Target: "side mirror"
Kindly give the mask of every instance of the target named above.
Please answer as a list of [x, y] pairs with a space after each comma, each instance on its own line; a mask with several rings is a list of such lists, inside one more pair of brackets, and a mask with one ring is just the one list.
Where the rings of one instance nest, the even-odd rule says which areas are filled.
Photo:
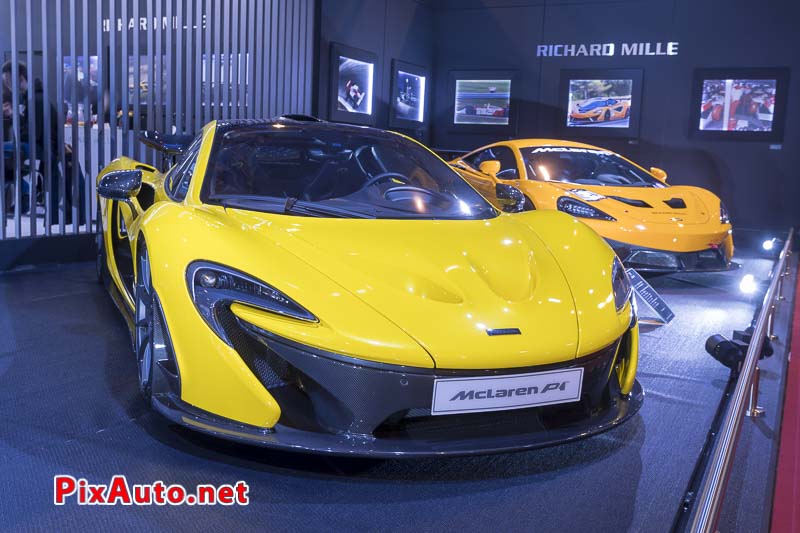
[[496, 197], [502, 211], [509, 213], [515, 213], [524, 211], [525, 201], [525, 196], [520, 190], [513, 186], [500, 183], [496, 185]]
[[667, 183], [667, 173], [663, 169], [656, 167], [651, 167], [650, 169], [650, 173], [657, 179], [663, 183]]
[[182, 134], [161, 134], [160, 132], [152, 130], [145, 130], [140, 133], [138, 137], [140, 141], [147, 146], [152, 148], [169, 156], [174, 156], [182, 154], [186, 150], [193, 140], [193, 136]]
[[480, 163], [479, 170], [483, 173], [493, 177], [501, 171], [501, 165], [499, 161], [495, 160], [487, 160]]
[[118, 170], [109, 172], [102, 177], [97, 186], [98, 195], [105, 199], [119, 201], [128, 202], [139, 193], [142, 183], [142, 170]]
[[176, 158], [184, 152], [193, 141], [193, 136], [182, 134], [161, 134], [160, 132], [152, 130], [144, 130], [139, 135], [139, 139], [143, 144], [160, 152], [165, 156], [162, 162], [162, 171], [166, 172], [171, 166], [175, 164]]

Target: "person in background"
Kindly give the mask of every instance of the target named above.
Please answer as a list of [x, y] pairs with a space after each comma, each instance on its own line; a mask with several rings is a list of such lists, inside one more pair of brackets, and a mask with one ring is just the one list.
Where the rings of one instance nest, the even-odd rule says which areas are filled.
[[[29, 143], [30, 131], [28, 91], [33, 89], [36, 157], [41, 162], [40, 169], [44, 172], [45, 153], [49, 153], [52, 164], [52, 172], [50, 179], [51, 198], [48, 224], [53, 225], [59, 223], [59, 186], [61, 175], [59, 164], [59, 132], [58, 113], [52, 104], [44, 100], [42, 80], [36, 79], [30, 87], [27, 66], [21, 62], [17, 64], [18, 76], [17, 85], [18, 89], [20, 145]], [[65, 209], [65, 220], [67, 224], [72, 223], [72, 166], [74, 161], [70, 147], [66, 147], [65, 154], [66, 177], [65, 196], [60, 206]], [[13, 84], [13, 63], [6, 61], [0, 69], [3, 87], [11, 91]], [[85, 223], [84, 195], [85, 187], [83, 174], [78, 167], [78, 189], [80, 197], [80, 225]], [[44, 114], [46, 104], [50, 107], [49, 134], [45, 131]]]

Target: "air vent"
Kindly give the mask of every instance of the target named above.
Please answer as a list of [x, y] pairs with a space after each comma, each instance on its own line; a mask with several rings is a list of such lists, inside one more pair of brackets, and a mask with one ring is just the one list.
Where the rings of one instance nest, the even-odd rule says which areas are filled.
[[610, 198], [635, 207], [646, 208], [652, 208], [652, 206], [646, 202], [641, 200], [635, 199], [626, 198], [622, 197], [610, 196]]
[[156, 168], [153, 167], [148, 165], [142, 164], [138, 164], [134, 166], [136, 170], [140, 170], [145, 172], [149, 172], [151, 173], [156, 172]]
[[674, 209], [685, 209], [686, 207], [685, 201], [681, 198], [672, 198], [663, 202], [666, 203], [665, 204]]

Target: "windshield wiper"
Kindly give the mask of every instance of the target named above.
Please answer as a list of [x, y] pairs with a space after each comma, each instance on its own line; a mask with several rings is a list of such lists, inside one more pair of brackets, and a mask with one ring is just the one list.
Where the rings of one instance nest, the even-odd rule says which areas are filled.
[[375, 218], [374, 214], [348, 210], [336, 207], [309, 202], [300, 201], [295, 198], [290, 197], [283, 200], [275, 198], [253, 197], [228, 197], [218, 199], [221, 205], [226, 208], [236, 208], [282, 214], [293, 214], [316, 217], [357, 218]]

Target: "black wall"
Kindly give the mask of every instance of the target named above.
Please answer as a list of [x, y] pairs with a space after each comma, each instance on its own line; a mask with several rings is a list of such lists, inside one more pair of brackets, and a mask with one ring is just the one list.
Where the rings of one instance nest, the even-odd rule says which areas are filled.
[[[436, 148], [471, 149], [498, 139], [499, 135], [460, 133], [451, 126], [452, 93], [449, 70], [518, 70], [511, 95], [517, 100], [518, 137], [557, 137], [556, 123], [561, 69], [600, 68], [643, 68], [644, 74], [640, 137], [636, 141], [571, 137], [615, 150], [646, 166], [658, 166], [668, 170], [670, 183], [699, 185], [710, 189], [724, 198], [738, 227], [784, 228], [800, 222], [800, 105], [800, 1], [787, 0], [579, 0], [439, 0], [420, 3], [412, 0], [322, 0], [320, 30], [319, 113], [327, 117], [329, 43], [333, 41], [377, 52], [382, 59], [377, 126], [387, 127], [391, 58], [395, 57], [433, 68], [431, 132], [423, 139]], [[689, 137], [690, 103], [694, 68], [790, 66], [791, 74], [784, 141], [776, 148], [765, 142], [701, 141]], [[557, 43], [652, 42], [679, 41], [678, 56], [634, 57], [536, 58], [536, 45]]]
[[[434, 58], [434, 13], [430, 3], [416, 0], [320, 0], [320, 30], [317, 111], [320, 117], [328, 119], [330, 70], [330, 43], [335, 42], [376, 53], [379, 58], [376, 73], [374, 112], [377, 127], [389, 128], [389, 106], [391, 83], [392, 58], [431, 68]], [[421, 131], [403, 131], [425, 142], [430, 142], [430, 120], [428, 126]]]

